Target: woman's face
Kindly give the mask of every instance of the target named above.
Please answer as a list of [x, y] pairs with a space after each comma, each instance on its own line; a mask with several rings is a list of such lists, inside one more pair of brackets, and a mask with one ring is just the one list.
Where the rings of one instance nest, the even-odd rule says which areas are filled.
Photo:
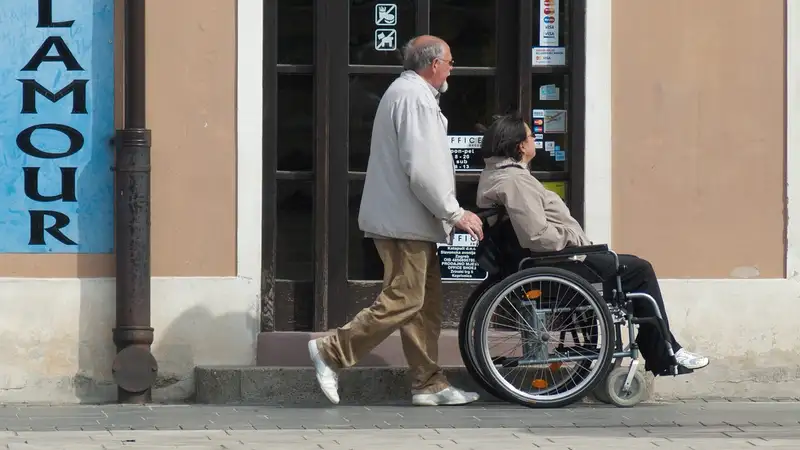
[[526, 139], [519, 145], [519, 149], [522, 157], [522, 162], [526, 164], [534, 158], [536, 153], [534, 141], [534, 138], [528, 125], [524, 124], [526, 132]]

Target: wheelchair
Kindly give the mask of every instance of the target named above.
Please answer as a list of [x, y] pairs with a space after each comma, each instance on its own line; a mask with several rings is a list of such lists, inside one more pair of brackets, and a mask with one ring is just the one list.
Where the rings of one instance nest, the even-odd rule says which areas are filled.
[[[458, 332], [461, 356], [470, 375], [490, 394], [498, 399], [533, 408], [557, 408], [567, 406], [592, 394], [596, 400], [619, 407], [631, 407], [641, 402], [646, 391], [644, 371], [639, 369], [638, 349], [635, 339], [635, 324], [653, 323], [663, 336], [668, 336], [668, 330], [653, 298], [647, 294], [623, 291], [621, 277], [626, 267], [620, 266], [618, 256], [606, 245], [575, 247], [556, 252], [529, 252], [520, 246], [504, 208], [495, 207], [476, 211], [484, 226], [484, 238], [477, 247], [475, 260], [489, 275], [472, 293], [464, 306]], [[616, 264], [616, 275], [613, 280], [603, 280], [613, 289], [604, 293], [603, 282], [590, 283], [580, 270], [584, 256], [600, 253], [611, 254]], [[635, 317], [633, 306], [634, 301], [651, 301], [658, 317]], [[671, 360], [669, 374], [678, 375], [679, 369], [671, 345], [664, 338]], [[623, 325], [627, 328], [628, 346], [623, 346]], [[631, 359], [626, 367], [622, 362], [625, 358]], [[510, 345], [515, 338], [520, 345]]]

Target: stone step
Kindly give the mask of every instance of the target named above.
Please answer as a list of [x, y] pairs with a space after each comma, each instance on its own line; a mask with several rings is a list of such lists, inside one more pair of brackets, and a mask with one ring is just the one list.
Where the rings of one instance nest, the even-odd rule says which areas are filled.
[[[313, 367], [238, 366], [200, 366], [195, 369], [196, 394], [194, 402], [202, 404], [248, 404], [297, 406], [301, 405], [330, 404], [319, 388]], [[358, 366], [342, 372], [340, 376], [340, 404], [383, 404], [410, 403], [410, 382], [406, 367], [362, 367]], [[478, 392], [481, 396], [481, 402], [499, 402], [477, 385], [464, 367], [442, 367], [451, 384], [467, 390]]]
[[[307, 344], [309, 340], [327, 335], [329, 332], [263, 332], [258, 335], [256, 365], [261, 366], [290, 367], [311, 367], [311, 362], [308, 355]], [[402, 367], [407, 364], [403, 353], [400, 332], [394, 332], [369, 353], [362, 358], [359, 365], [365, 367]], [[438, 340], [438, 361], [441, 366], [463, 366], [458, 343], [458, 331], [453, 329], [443, 329]]]
[[[330, 405], [318, 387], [314, 369], [307, 367], [244, 366], [239, 367], [221, 366], [200, 366], [195, 369], [196, 394], [194, 401], [200, 404], [247, 404], [292, 406], [315, 405]], [[340, 403], [349, 405], [410, 404], [410, 384], [406, 367], [356, 367], [341, 372], [340, 379]], [[481, 394], [480, 403], [503, 403], [479, 387], [463, 366], [446, 366], [442, 368], [452, 385]], [[590, 397], [583, 402], [595, 402]]]

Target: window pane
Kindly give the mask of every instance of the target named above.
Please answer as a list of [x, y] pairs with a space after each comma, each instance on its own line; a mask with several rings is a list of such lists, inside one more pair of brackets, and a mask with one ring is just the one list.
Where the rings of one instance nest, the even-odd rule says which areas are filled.
[[314, 17], [313, 4], [312, 0], [278, 0], [278, 64], [313, 64], [313, 39]]
[[370, 74], [366, 75], [355, 75], [350, 77], [349, 88], [349, 115], [349, 169], [355, 171], [366, 171], [368, 160], [372, 126], [375, 114], [382, 95], [397, 76], [392, 74]]
[[559, 195], [564, 202], [569, 206], [568, 196], [569, 194], [567, 181], [546, 181], [542, 183], [545, 188]]
[[470, 76], [449, 76], [448, 81], [449, 87], [447, 92], [441, 95], [440, 103], [443, 114], [448, 118], [448, 134], [473, 134], [477, 132], [479, 125], [489, 125], [495, 108], [495, 85], [493, 77]]
[[566, 109], [568, 92], [567, 77], [562, 75], [555, 75], [533, 74], [532, 79], [532, 131], [535, 137], [535, 142], [537, 153], [531, 164], [532, 169], [538, 171], [566, 171], [570, 150], [568, 130], [569, 124], [569, 115]]
[[313, 183], [309, 181], [277, 180], [277, 227], [276, 250], [276, 277], [280, 279], [299, 280], [313, 280], [313, 231], [312, 227]]
[[[448, 118], [448, 133], [451, 137], [451, 141], [459, 137], [463, 140], [482, 135], [478, 130], [478, 124], [489, 125], [494, 108], [495, 87], [493, 77], [461, 76], [452, 76], [448, 79], [449, 90], [441, 96], [440, 104], [443, 114]], [[353, 171], [366, 171], [368, 161], [372, 127], [376, 111], [382, 95], [397, 76], [392, 74], [368, 74], [350, 76], [349, 168]], [[478, 157], [473, 156], [471, 160], [475, 169], [483, 168], [483, 161]]]
[[[395, 0], [388, 2], [381, 0], [351, 0], [350, 9], [350, 64], [381, 65], [402, 65], [401, 47], [414, 36], [415, 30], [416, 13], [414, 0]], [[326, 0], [330, 1], [344, 1], [342, 0]]]
[[566, 65], [566, 50], [568, 46], [568, 31], [569, 4], [571, 0], [535, 0], [533, 11], [533, 57], [534, 65], [549, 66], [555, 66]]
[[450, 138], [450, 144], [458, 172], [479, 171], [485, 166], [479, 150], [482, 133], [479, 129], [479, 125], [487, 126], [491, 124], [491, 118], [495, 112], [495, 85], [493, 77], [464, 76], [452, 76], [448, 78], [449, 88], [447, 92], [441, 96], [440, 102], [442, 111], [448, 121], [448, 134]]
[[497, 0], [431, 0], [431, 34], [438, 36], [445, 40], [449, 45], [457, 66], [496, 66], [496, 14], [495, 9]]
[[279, 74], [278, 79], [277, 126], [278, 170], [287, 171], [309, 171], [313, 169], [313, 126], [312, 121], [313, 101], [313, 76], [303, 74]]

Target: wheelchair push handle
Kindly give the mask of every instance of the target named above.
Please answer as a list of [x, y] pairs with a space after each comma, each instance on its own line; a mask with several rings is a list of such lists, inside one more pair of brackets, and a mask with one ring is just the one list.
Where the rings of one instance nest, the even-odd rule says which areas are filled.
[[495, 207], [480, 209], [473, 211], [481, 220], [485, 225], [489, 218], [496, 216], [501, 216], [505, 211], [503, 207]]

